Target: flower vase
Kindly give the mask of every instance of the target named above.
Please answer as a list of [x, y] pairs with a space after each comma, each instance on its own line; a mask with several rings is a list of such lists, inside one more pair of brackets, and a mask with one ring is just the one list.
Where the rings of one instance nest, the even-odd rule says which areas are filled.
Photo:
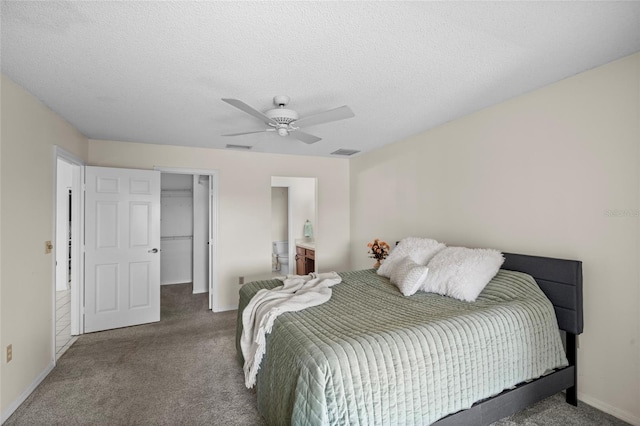
[[373, 266], [374, 269], [378, 269], [381, 265], [381, 261], [380, 260], [376, 260], [376, 262]]

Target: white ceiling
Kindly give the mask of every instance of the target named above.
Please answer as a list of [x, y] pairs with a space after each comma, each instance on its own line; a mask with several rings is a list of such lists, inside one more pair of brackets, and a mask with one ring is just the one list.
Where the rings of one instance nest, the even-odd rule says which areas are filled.
[[[28, 90], [90, 138], [148, 143], [223, 148], [229, 143], [254, 146], [253, 151], [325, 156], [339, 148], [372, 150], [497, 103], [640, 50], [640, 2], [211, 2], [1, 1], [1, 71]], [[272, 108], [272, 96], [282, 94], [292, 97], [289, 106], [303, 116], [348, 104], [357, 117], [303, 129], [324, 139], [313, 145], [267, 133], [225, 138], [220, 134], [263, 129], [262, 122], [219, 100], [224, 97], [237, 98], [262, 111]]]

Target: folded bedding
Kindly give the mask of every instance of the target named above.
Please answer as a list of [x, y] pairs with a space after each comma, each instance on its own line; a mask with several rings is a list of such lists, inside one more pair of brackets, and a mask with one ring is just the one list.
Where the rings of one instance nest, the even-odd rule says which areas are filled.
[[[271, 334], [266, 338], [266, 349], [257, 378], [258, 409], [269, 425], [291, 424], [300, 425], [357, 424], [381, 425], [428, 424], [524, 381], [540, 377], [545, 371], [567, 365], [552, 305], [529, 275], [501, 269], [472, 303], [437, 294], [420, 292], [406, 298], [389, 279], [376, 274], [375, 269], [341, 273], [342, 282], [332, 287], [333, 294], [328, 302], [297, 312], [284, 312], [274, 321]], [[250, 282], [241, 289], [237, 337], [238, 349], [242, 326], [242, 312], [259, 289], [279, 287], [281, 281]]]

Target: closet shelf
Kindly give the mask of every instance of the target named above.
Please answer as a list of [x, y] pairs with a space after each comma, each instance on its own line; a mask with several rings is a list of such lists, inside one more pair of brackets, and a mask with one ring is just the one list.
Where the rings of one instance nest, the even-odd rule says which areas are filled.
[[172, 190], [161, 190], [161, 197], [191, 197], [192, 195], [192, 189], [176, 189]]
[[161, 236], [161, 241], [180, 240], [192, 240], [193, 238], [193, 236]]

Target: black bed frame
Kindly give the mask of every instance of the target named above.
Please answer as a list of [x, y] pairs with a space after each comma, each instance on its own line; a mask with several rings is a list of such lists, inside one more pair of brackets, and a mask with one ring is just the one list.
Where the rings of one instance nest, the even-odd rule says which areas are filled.
[[539, 401], [566, 389], [566, 401], [577, 407], [577, 337], [583, 330], [582, 262], [525, 255], [504, 253], [505, 261], [501, 269], [523, 272], [532, 276], [553, 304], [558, 322], [559, 329], [565, 332], [565, 348], [569, 365], [537, 379], [520, 385], [477, 403], [470, 408], [448, 416], [433, 424], [439, 426], [463, 425], [476, 426], [483, 426], [515, 413]]

